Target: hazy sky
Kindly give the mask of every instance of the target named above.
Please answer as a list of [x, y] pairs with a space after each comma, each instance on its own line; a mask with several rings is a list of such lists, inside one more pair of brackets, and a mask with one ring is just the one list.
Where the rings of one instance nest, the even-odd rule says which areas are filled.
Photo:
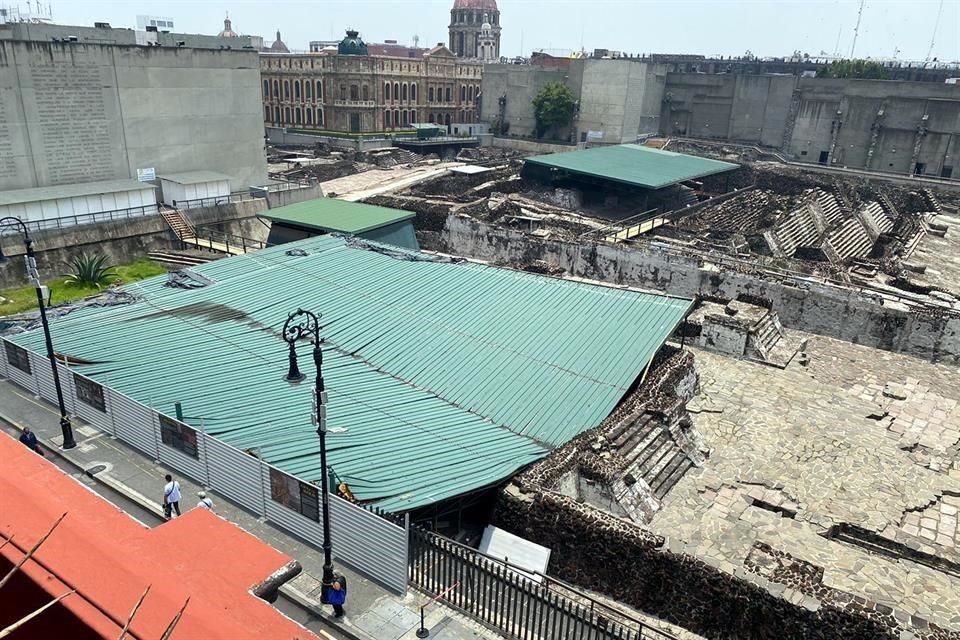
[[[787, 56], [795, 50], [810, 53], [850, 53], [860, 0], [674, 0], [668, 1], [628, 0], [535, 1], [531, 0], [500, 0], [503, 55], [511, 56], [537, 49], [609, 48], [632, 52], [685, 53], [741, 55], [748, 50], [759, 56]], [[261, 36], [271, 42], [278, 28], [291, 50], [306, 49], [310, 40], [339, 38], [347, 27], [357, 28], [368, 42], [395, 39], [406, 44], [419, 34], [421, 47], [446, 40], [452, 0], [330, 0], [308, 1], [258, 0], [202, 0], [52, 0], [54, 20], [66, 24], [88, 24], [103, 20], [115, 26], [135, 26], [138, 13], [172, 17], [179, 32], [216, 33], [221, 29], [225, 11], [229, 11], [236, 32]], [[856, 55], [921, 60], [927, 56], [941, 0], [866, 0], [856, 46]], [[932, 56], [944, 60], [960, 60], [960, 0], [944, 0]], [[4, 0], [4, 4], [26, 5], [26, 0]]]

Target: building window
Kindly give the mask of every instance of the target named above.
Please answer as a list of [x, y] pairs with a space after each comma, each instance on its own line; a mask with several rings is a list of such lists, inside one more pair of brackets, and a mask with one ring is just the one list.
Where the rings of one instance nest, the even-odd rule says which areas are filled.
[[408, 124], [408, 112], [409, 111], [405, 110], [402, 113], [402, 122], [403, 126], [407, 126]]
[[322, 99], [323, 95], [322, 88], [322, 83], [320, 80], [316, 81], [316, 97], [318, 101]]
[[312, 83], [309, 81], [304, 82], [305, 97], [309, 102], [312, 98]]
[[399, 110], [394, 110], [393, 112], [393, 116], [394, 126], [396, 127], [400, 125], [400, 114]]
[[429, 123], [433, 123], [435, 122], [435, 118], [433, 113], [430, 113], [428, 116], [428, 121]]
[[400, 96], [400, 86], [398, 82], [394, 82], [394, 99], [399, 100]]
[[324, 117], [323, 110], [318, 108], [317, 113], [316, 123], [321, 126], [324, 124]]
[[264, 121], [269, 123], [270, 119], [270, 107], [265, 105], [264, 108]]
[[417, 113], [415, 110], [411, 110], [410, 113], [410, 122], [412, 123], [416, 123], [417, 121]]
[[295, 124], [301, 124], [301, 110], [299, 107], [294, 109]]
[[434, 100], [434, 88], [429, 86], [428, 91], [428, 102], [433, 102]]
[[447, 113], [444, 118], [445, 122], [445, 124], [448, 128], [450, 125], [450, 115], [451, 114]]
[[271, 499], [276, 502], [316, 522], [320, 522], [319, 491], [315, 486], [302, 482], [271, 467], [270, 475]]
[[102, 385], [99, 384], [78, 374], [74, 374], [74, 381], [77, 400], [78, 400], [102, 412], [106, 412], [104, 393]]
[[191, 457], [198, 459], [197, 431], [192, 428], [180, 422], [160, 414], [159, 418], [162, 443]]
[[410, 89], [410, 97], [411, 101], [416, 102], [417, 100], [417, 87], [416, 83], [412, 83]]
[[466, 87], [465, 85], [461, 85], [461, 90], [460, 99], [461, 103], [466, 101]]
[[269, 98], [269, 81], [264, 79], [263, 84], [263, 96], [265, 99]]
[[390, 101], [391, 97], [391, 90], [390, 92], [391, 87], [389, 82], [385, 82], [384, 87], [384, 100]]
[[451, 102], [451, 89], [448, 85], [445, 90], [445, 102]]
[[359, 89], [358, 85], [350, 85], [350, 101], [359, 101]]
[[295, 100], [300, 100], [301, 96], [301, 89], [300, 82], [297, 80], [298, 81], [294, 81], [294, 96]]
[[390, 115], [391, 115], [389, 110], [388, 110], [384, 112], [384, 128], [390, 128], [391, 126], [391, 119]]
[[362, 90], [362, 94], [364, 102], [369, 100], [369, 89], [367, 85], [363, 85]]
[[280, 98], [279, 86], [279, 82], [275, 79], [273, 82], [273, 89], [272, 98], [275, 100], [279, 100]]
[[401, 100], [403, 101], [407, 101], [408, 95], [408, 87], [407, 83], [402, 84], [401, 95]]
[[284, 81], [284, 99], [285, 99], [289, 100], [290, 96], [290, 88], [289, 81], [285, 80]]
[[274, 108], [274, 123], [276, 124], [280, 124], [281, 122], [281, 111], [279, 106], [278, 106]]
[[349, 113], [350, 129], [351, 132], [361, 132], [361, 114], [357, 113]]
[[305, 123], [308, 125], [312, 125], [313, 118], [312, 115], [313, 113], [311, 109], [307, 108], [306, 110], [305, 108]]
[[286, 123], [290, 123], [291, 121], [291, 111], [289, 107], [286, 107], [284, 113], [284, 122]]
[[472, 103], [474, 99], [474, 88], [475, 87], [471, 86], [468, 89], [468, 101]]
[[32, 373], [29, 357], [27, 350], [19, 346], [9, 342], [4, 343], [7, 360], [10, 365], [28, 374]]

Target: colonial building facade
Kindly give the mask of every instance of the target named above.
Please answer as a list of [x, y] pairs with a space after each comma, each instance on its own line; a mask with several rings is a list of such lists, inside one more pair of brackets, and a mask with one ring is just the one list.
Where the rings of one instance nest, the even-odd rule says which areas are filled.
[[442, 42], [418, 58], [370, 55], [367, 46], [356, 31], [350, 30], [335, 52], [326, 51], [298, 54], [263, 52], [260, 59], [265, 125], [271, 126], [358, 133], [389, 131], [406, 128], [413, 124], [430, 122], [445, 125], [478, 122], [482, 64], [478, 61], [460, 60]]

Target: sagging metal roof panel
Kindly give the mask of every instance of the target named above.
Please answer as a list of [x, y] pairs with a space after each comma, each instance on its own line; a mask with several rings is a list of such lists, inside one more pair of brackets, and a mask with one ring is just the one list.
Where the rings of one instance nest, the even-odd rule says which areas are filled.
[[[289, 385], [284, 380], [287, 352], [279, 333], [287, 314], [300, 306], [322, 314], [329, 425], [343, 430], [329, 436], [329, 465], [360, 499], [393, 511], [404, 511], [495, 484], [601, 421], [614, 409], [691, 306], [687, 300], [546, 277], [468, 262], [455, 261], [327, 234], [194, 268], [213, 283], [192, 291], [165, 286], [165, 276], [128, 286], [144, 300], [130, 305], [79, 310], [54, 323], [56, 350], [91, 363], [76, 370], [172, 416], [175, 402], [182, 402], [186, 422], [241, 449], [258, 448], [266, 461], [307, 480], [319, 480], [319, 444], [310, 421], [311, 384]], [[43, 334], [35, 332], [15, 337], [15, 341], [41, 351]], [[312, 375], [312, 363], [305, 345], [300, 368]]]
[[414, 212], [323, 197], [272, 209], [259, 214], [264, 219], [310, 229], [351, 234], [357, 234], [380, 228], [416, 217]]

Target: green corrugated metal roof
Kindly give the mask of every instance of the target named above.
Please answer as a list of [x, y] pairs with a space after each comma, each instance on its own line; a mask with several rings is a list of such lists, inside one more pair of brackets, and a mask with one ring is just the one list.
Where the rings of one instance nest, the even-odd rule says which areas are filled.
[[258, 215], [263, 218], [307, 228], [331, 232], [357, 234], [413, 218], [417, 215], [412, 212], [360, 203], [350, 202], [334, 198], [319, 198], [268, 210]]
[[528, 164], [566, 170], [572, 173], [601, 178], [644, 188], [657, 189], [683, 181], [736, 169], [740, 165], [699, 157], [654, 149], [635, 144], [625, 144], [531, 157], [524, 160]]
[[[97, 363], [76, 367], [79, 371], [172, 416], [175, 402], [182, 402], [186, 421], [242, 449], [258, 447], [268, 462], [310, 481], [319, 479], [318, 442], [310, 422], [311, 384], [292, 386], [282, 381], [287, 365], [287, 349], [278, 334], [289, 311], [302, 307], [323, 313], [324, 372], [329, 394], [329, 426], [346, 429], [330, 436], [329, 464], [359, 498], [396, 512], [412, 509], [499, 482], [608, 417], [691, 306], [691, 301], [540, 276], [468, 262], [457, 262], [336, 236], [324, 235], [206, 264], [195, 269], [215, 283], [194, 291], [165, 287], [165, 277], [152, 278], [127, 287], [145, 299], [129, 305], [76, 311], [52, 324], [57, 351]], [[14, 340], [41, 351], [42, 333], [32, 332]], [[301, 349], [301, 369], [313, 373], [307, 345]], [[285, 254], [294, 247], [307, 251], [306, 257]]]

